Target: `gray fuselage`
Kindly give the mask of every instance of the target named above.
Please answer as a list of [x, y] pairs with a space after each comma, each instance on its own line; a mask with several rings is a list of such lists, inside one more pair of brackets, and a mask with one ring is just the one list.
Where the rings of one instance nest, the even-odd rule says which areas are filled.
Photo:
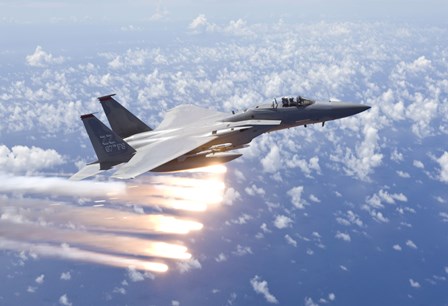
[[[175, 171], [205, 166], [210, 164], [223, 163], [241, 157], [241, 153], [227, 153], [229, 151], [244, 147], [256, 137], [265, 133], [298, 126], [324, 122], [350, 116], [366, 110], [370, 106], [340, 102], [316, 102], [311, 100], [301, 99], [300, 103], [295, 102], [289, 103], [274, 103], [257, 106], [236, 114], [228, 115], [224, 113], [216, 113], [204, 118], [199, 122], [193, 122], [178, 129], [159, 129], [134, 135], [125, 139], [133, 148], [137, 150], [142, 147], [167, 137], [197, 137], [215, 135], [213, 140], [153, 170], [157, 172]], [[279, 122], [275, 124], [261, 124], [265, 122]]]

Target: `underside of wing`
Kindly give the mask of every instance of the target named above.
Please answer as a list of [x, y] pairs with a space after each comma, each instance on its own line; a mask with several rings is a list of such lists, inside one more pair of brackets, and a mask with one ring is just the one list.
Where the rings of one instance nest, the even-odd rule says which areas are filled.
[[86, 178], [93, 176], [103, 171], [103, 170], [100, 169], [100, 163], [96, 162], [96, 163], [89, 164], [87, 165], [79, 171], [72, 176], [71, 175], [70, 180], [76, 181], [85, 179]]
[[211, 141], [216, 137], [212, 136], [202, 136], [200, 137], [190, 136], [188, 137], [174, 137], [156, 142], [146, 146], [137, 151], [135, 155], [115, 173], [112, 177], [122, 179], [126, 179], [133, 178], [139, 175], [152, 170], [174, 159], [178, 158], [191, 151]]
[[167, 112], [164, 119], [161, 123], [157, 128], [157, 130], [176, 128], [193, 124], [199, 125], [202, 123], [206, 123], [228, 117], [228, 114], [212, 110], [206, 109], [193, 105], [181, 105], [172, 109]]

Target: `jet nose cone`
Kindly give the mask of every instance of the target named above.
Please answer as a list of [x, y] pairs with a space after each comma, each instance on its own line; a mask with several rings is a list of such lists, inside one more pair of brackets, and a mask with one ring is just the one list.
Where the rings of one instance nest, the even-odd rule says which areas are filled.
[[362, 112], [371, 108], [371, 106], [365, 105], [357, 105], [355, 106], [354, 106], [353, 110], [356, 111], [354, 114]]
[[332, 102], [333, 113], [336, 117], [337, 118], [341, 118], [351, 116], [362, 112], [371, 108], [370, 106], [357, 104], [342, 102]]

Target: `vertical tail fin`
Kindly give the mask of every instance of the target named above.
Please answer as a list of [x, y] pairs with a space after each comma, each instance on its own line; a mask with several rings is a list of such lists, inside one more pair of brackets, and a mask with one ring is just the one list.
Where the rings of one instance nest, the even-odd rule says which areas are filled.
[[112, 129], [116, 134], [122, 138], [125, 138], [135, 134], [143, 132], [151, 131], [153, 130], [149, 127], [114, 99], [112, 97], [116, 94], [112, 94], [98, 98], [101, 103], [106, 115]]
[[121, 163], [129, 161], [136, 151], [125, 142], [121, 137], [111, 130], [92, 114], [89, 114], [80, 116], [83, 122], [92, 144], [96, 154], [97, 155], [101, 170], [105, 170], [109, 169], [113, 166]]

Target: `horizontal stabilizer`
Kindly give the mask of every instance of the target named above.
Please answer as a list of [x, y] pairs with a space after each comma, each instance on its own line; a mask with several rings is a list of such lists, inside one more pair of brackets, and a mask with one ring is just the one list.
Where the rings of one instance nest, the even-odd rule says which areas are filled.
[[94, 164], [89, 164], [84, 167], [68, 179], [71, 180], [76, 181], [85, 179], [86, 178], [93, 176], [103, 171], [103, 170], [100, 169], [100, 164], [98, 163], [92, 163]]

